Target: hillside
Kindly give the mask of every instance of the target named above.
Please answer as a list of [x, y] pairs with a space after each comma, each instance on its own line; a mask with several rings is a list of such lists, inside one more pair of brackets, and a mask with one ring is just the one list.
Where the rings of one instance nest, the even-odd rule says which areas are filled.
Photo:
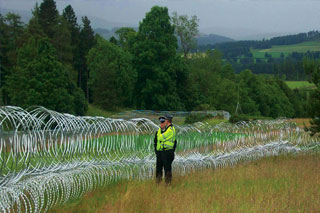
[[219, 35], [214, 34], [210, 34], [208, 35], [200, 35], [197, 39], [197, 44], [200, 45], [204, 45], [213, 44], [211, 45], [224, 42], [232, 42], [236, 40], [231, 39], [231, 38]]
[[273, 58], [280, 58], [282, 52], [284, 56], [286, 56], [294, 52], [302, 53], [320, 51], [320, 42], [319, 40], [317, 41], [311, 41], [290, 45], [274, 45], [270, 48], [266, 49], [253, 49], [252, 47], [251, 51], [253, 55], [254, 58], [265, 58], [266, 53], [270, 54]]
[[[213, 45], [219, 43], [227, 42], [231, 42], [236, 41], [232, 39], [224, 36], [213, 34], [205, 35], [207, 34], [201, 34], [200, 36], [196, 38], [197, 40], [197, 44], [200, 45]], [[113, 36], [115, 36], [115, 31], [120, 28], [118, 27], [114, 27], [113, 29], [99, 28], [94, 29], [95, 33], [96, 33], [100, 34], [103, 38], [108, 39], [109, 39]], [[137, 28], [133, 28], [137, 31], [139, 30]], [[179, 44], [180, 46], [180, 41]]]
[[286, 83], [290, 89], [312, 89], [316, 87], [315, 85], [316, 84], [310, 83], [307, 81], [286, 81]]

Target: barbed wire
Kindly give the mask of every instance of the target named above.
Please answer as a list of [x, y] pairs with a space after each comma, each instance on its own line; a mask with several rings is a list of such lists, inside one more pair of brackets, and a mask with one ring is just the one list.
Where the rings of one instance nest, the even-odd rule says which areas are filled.
[[[80, 197], [87, 192], [121, 179], [142, 179], [152, 178], [154, 174], [155, 160], [153, 141], [158, 125], [149, 119], [143, 118], [122, 119], [86, 116], [82, 117], [59, 113], [42, 107], [34, 107], [27, 110], [11, 106], [2, 106], [0, 112], [0, 211], [5, 212], [44, 212], [56, 205], [63, 204], [69, 200]], [[222, 123], [214, 125], [199, 122], [192, 125], [176, 125], [178, 143], [176, 158], [173, 164], [174, 172], [182, 175], [200, 168], [215, 168], [229, 166], [241, 161], [257, 159], [266, 156], [305, 151], [319, 146], [319, 141], [302, 130], [293, 123], [285, 119], [278, 120], [245, 122], [241, 122], [236, 124]]]

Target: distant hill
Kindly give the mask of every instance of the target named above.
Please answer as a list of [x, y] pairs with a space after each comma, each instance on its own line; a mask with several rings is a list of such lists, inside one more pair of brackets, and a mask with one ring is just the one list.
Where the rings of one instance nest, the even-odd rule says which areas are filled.
[[[126, 27], [136, 27], [136, 26], [128, 24], [128, 23], [113, 22], [105, 20], [105, 19], [93, 16], [87, 16], [91, 22], [91, 25], [93, 29], [97, 28], [112, 30], [113, 28]], [[2, 8], [0, 6], [0, 13], [3, 15], [5, 15], [10, 12], [13, 13], [20, 15], [21, 17], [22, 22], [26, 23], [27, 24], [31, 18], [32, 16], [32, 10], [28, 11], [29, 10], [18, 10]], [[81, 17], [86, 16], [82, 14], [77, 14], [78, 24], [81, 24]], [[59, 11], [61, 15], [62, 12], [63, 11]]]
[[[213, 45], [218, 43], [227, 42], [231, 42], [236, 41], [230, 38], [214, 34], [209, 34], [211, 35], [201, 35], [198, 37], [197, 38], [197, 45]], [[113, 36], [115, 36], [115, 31], [121, 27], [115, 27], [112, 29], [98, 28], [94, 29], [95, 33], [97, 33], [106, 39], [110, 39]], [[133, 28], [137, 31], [138, 31], [138, 28]], [[180, 46], [180, 42], [179, 42], [179, 46]], [[179, 41], [179, 38], [178, 40]]]
[[103, 38], [108, 39], [114, 35], [114, 31], [113, 33], [112, 30], [101, 28], [98, 28], [94, 29], [94, 32], [98, 34], [103, 37]]
[[251, 48], [251, 54], [252, 52], [254, 58], [258, 58], [265, 59], [266, 57], [266, 53], [273, 57], [274, 58], [279, 58], [282, 56], [280, 55], [287, 56], [295, 52], [296, 53], [318, 52], [320, 52], [320, 43], [319, 39], [314, 41], [309, 41], [296, 44], [286, 45], [274, 45], [273, 44], [271, 48], [261, 49], [255, 49]]
[[201, 46], [202, 45], [211, 45], [209, 44], [213, 45], [218, 43], [227, 42], [231, 42], [235, 41], [235, 40], [228, 37], [223, 36], [214, 34], [210, 34], [208, 35], [200, 35], [197, 39], [197, 45]]

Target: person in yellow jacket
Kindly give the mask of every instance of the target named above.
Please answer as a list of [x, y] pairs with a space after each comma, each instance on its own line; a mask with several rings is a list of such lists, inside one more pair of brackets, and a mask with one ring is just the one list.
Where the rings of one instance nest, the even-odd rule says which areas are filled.
[[176, 136], [176, 132], [174, 127], [172, 124], [173, 116], [171, 115], [167, 115], [164, 117], [160, 117], [159, 119], [160, 123], [160, 127], [157, 132], [155, 136], [154, 142], [154, 146], [156, 155], [156, 182], [159, 183], [161, 182], [163, 174], [163, 168], [165, 172], [165, 180], [166, 184], [170, 184], [172, 179], [172, 166], [171, 166], [174, 159], [174, 153], [177, 145]]

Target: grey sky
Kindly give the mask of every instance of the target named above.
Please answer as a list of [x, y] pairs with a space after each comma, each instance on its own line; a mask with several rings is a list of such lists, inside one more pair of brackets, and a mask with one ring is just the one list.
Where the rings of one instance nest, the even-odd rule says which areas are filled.
[[[153, 5], [168, 6], [170, 13], [176, 11], [180, 14], [197, 15], [200, 20], [200, 31], [207, 33], [214, 33], [232, 37], [237, 39], [248, 38], [253, 35], [282, 34], [311, 31], [309, 30], [320, 30], [320, 0], [56, 0], [58, 9], [61, 11], [66, 5], [71, 4], [77, 14], [99, 17], [109, 22], [126, 23], [137, 26], [138, 24]], [[9, 9], [30, 10], [34, 7], [35, 2], [42, 2], [42, 0], [0, 0], [0, 7]]]

